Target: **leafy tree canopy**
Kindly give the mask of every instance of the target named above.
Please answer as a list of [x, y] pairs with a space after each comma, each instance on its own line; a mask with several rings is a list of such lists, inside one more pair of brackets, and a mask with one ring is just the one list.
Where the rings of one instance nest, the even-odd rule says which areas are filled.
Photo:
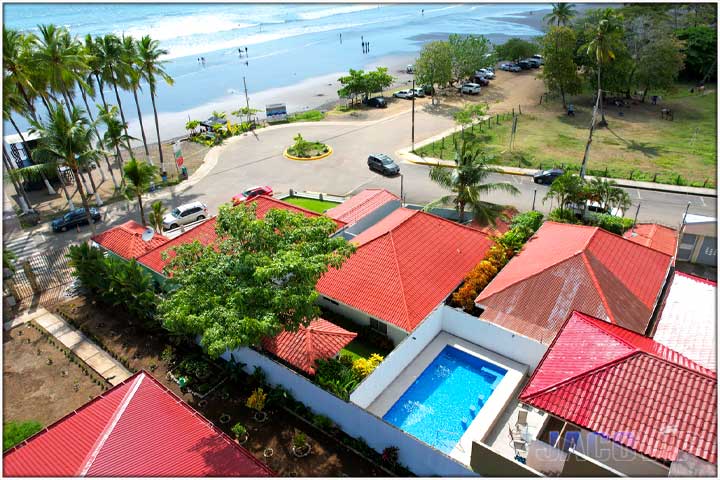
[[454, 80], [459, 81], [467, 78], [473, 75], [476, 70], [490, 66], [494, 63], [491, 52], [491, 43], [483, 36], [450, 34], [448, 41], [452, 57], [452, 76]]
[[452, 79], [452, 51], [448, 42], [438, 41], [434, 41], [424, 45], [415, 64], [415, 73], [416, 83], [421, 85], [444, 86], [448, 84]]
[[570, 27], [552, 27], [548, 33], [544, 36], [542, 44], [544, 61], [542, 76], [549, 91], [560, 93], [564, 107], [566, 103], [565, 98], [566, 93], [571, 95], [580, 93], [582, 83], [578, 71], [578, 66], [574, 60], [577, 38], [575, 33]]
[[717, 62], [717, 32], [714, 27], [704, 26], [697, 26], [684, 29], [677, 32], [677, 35], [680, 40], [684, 41], [685, 45], [683, 52], [686, 56], [685, 65], [685, 74], [689, 77], [700, 80], [706, 77], [711, 79], [716, 77]]
[[202, 336], [202, 344], [211, 356], [219, 356], [227, 349], [256, 344], [265, 336], [274, 335], [283, 330], [295, 331], [301, 325], [306, 325], [318, 315], [316, 281], [330, 268], [339, 268], [354, 250], [353, 246], [341, 238], [329, 238], [336, 229], [335, 223], [327, 217], [308, 218], [303, 215], [277, 209], [270, 210], [263, 219], [256, 219], [255, 209], [253, 205], [221, 206], [216, 225], [218, 239], [213, 245], [203, 246], [199, 242], [183, 245], [175, 249], [176, 255], [169, 263], [167, 270], [172, 276], [173, 292], [159, 307], [165, 327], [175, 332]]
[[495, 51], [498, 58], [504, 60], [510, 60], [515, 61], [532, 56], [532, 55], [537, 53], [538, 49], [537, 45], [532, 42], [518, 38], [511, 38], [503, 44], [495, 46]]
[[646, 44], [640, 51], [637, 72], [637, 81], [644, 91], [643, 98], [649, 89], [660, 90], [667, 90], [671, 89], [684, 65], [684, 56], [681, 42], [671, 36], [661, 36]]

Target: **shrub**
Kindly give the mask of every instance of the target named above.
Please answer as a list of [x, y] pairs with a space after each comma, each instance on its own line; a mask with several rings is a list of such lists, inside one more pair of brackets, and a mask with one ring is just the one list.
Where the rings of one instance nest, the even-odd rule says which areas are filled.
[[352, 371], [361, 379], [363, 379], [373, 372], [374, 370], [384, 359], [383, 357], [376, 353], [373, 353], [369, 359], [360, 358], [354, 361], [352, 365]]
[[316, 361], [316, 365], [315, 382], [325, 390], [345, 400], [349, 400], [350, 393], [355, 389], [362, 379], [354, 370], [336, 359], [331, 359], [323, 360], [321, 359]]
[[503, 266], [508, 262], [512, 252], [508, 248], [501, 244], [497, 243], [490, 248], [484, 259], [469, 272], [459, 290], [453, 294], [452, 300], [468, 312], [472, 311], [475, 305], [475, 300], [480, 292], [485, 288]]
[[267, 395], [262, 388], [257, 388], [249, 397], [246, 402], [246, 407], [256, 410], [258, 412], [262, 412], [266, 403]]
[[387, 465], [393, 466], [398, 463], [399, 453], [399, 448], [395, 446], [389, 446], [384, 449], [381, 457], [383, 462]]
[[297, 432], [293, 437], [293, 446], [297, 449], [305, 448], [308, 445], [307, 440], [307, 436], [306, 434], [302, 432]]
[[630, 228], [632, 227], [633, 223], [632, 219], [605, 214], [594, 214], [591, 223], [596, 225], [603, 229], [616, 234], [621, 235]]
[[41, 430], [43, 425], [36, 421], [28, 421], [26, 422], [8, 422], [3, 425], [3, 450], [6, 450], [16, 445]]
[[564, 209], [556, 208], [550, 212], [548, 218], [549, 220], [561, 223], [569, 223], [573, 224], [578, 223], [572, 211], [568, 209]]
[[258, 387], [266, 385], [266, 375], [260, 366], [256, 366], [253, 372], [250, 376], [250, 382], [253, 386]]
[[70, 260], [69, 265], [74, 269], [73, 274], [80, 282], [81, 285], [92, 293], [95, 294], [107, 288], [106, 280], [106, 273], [105, 258], [102, 251], [98, 248], [92, 247], [86, 243], [82, 243], [79, 245], [70, 246], [68, 256]]
[[[527, 231], [535, 232], [541, 225], [543, 221], [543, 213], [536, 211], [529, 211], [517, 215], [513, 217], [510, 223], [510, 229], [521, 229]], [[528, 238], [533, 235], [531, 233]]]
[[162, 353], [161, 354], [161, 360], [168, 362], [172, 361], [174, 357], [174, 350], [172, 346], [170, 345], [166, 345]]
[[247, 433], [247, 429], [242, 424], [238, 422], [231, 429], [231, 430], [234, 435], [236, 439], [238, 439], [242, 437]]
[[198, 358], [191, 358], [193, 357], [182, 360], [178, 366], [178, 369], [181, 374], [198, 378], [207, 378], [212, 373], [209, 364], [205, 360]]
[[312, 417], [312, 423], [319, 428], [324, 430], [328, 430], [333, 429], [335, 425], [331, 419], [323, 415], [318, 414]]
[[318, 110], [308, 110], [308, 111], [296, 113], [288, 116], [287, 121], [291, 123], [295, 122], [306, 121], [319, 121], [324, 119], [325, 115], [324, 113]]

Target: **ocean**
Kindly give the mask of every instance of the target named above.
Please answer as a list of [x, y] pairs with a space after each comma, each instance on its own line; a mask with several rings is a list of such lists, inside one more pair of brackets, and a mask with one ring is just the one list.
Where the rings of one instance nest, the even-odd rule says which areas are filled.
[[[161, 135], [181, 136], [183, 123], [188, 117], [205, 118], [216, 108], [235, 109], [245, 104], [243, 76], [246, 80], [252, 108], [265, 108], [259, 101], [284, 102], [284, 98], [270, 98], [260, 92], [282, 92], [296, 85], [306, 84], [315, 78], [330, 78], [334, 73], [381, 64], [387, 58], [412, 58], [427, 41], [446, 38], [449, 33], [483, 34], [496, 43], [513, 36], [530, 37], [543, 33], [531, 26], [517, 21], [526, 12], [550, 9], [544, 4], [177, 4], [4, 4], [4, 26], [24, 31], [37, 32], [37, 25], [52, 23], [65, 26], [76, 36], [103, 35], [111, 32], [139, 37], [149, 34], [168, 51], [165, 68], [175, 81], [173, 87], [160, 83], [156, 103], [162, 120]], [[130, 128], [136, 131], [137, 113], [130, 93], [121, 92], [120, 96]], [[148, 95], [142, 95], [140, 101], [147, 132], [152, 139], [152, 109]], [[109, 103], [116, 103], [112, 89], [105, 91]], [[361, 38], [369, 44], [369, 54], [362, 53]], [[23, 130], [29, 125], [18, 116], [17, 122]], [[6, 124], [6, 134], [15, 132]]]

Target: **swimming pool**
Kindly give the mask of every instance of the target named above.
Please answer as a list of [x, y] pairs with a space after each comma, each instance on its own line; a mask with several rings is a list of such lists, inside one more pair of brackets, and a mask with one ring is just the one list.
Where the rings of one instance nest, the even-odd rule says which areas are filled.
[[451, 452], [460, 439], [507, 372], [507, 370], [449, 345], [447, 345], [408, 388], [383, 417], [384, 420], [447, 454]]

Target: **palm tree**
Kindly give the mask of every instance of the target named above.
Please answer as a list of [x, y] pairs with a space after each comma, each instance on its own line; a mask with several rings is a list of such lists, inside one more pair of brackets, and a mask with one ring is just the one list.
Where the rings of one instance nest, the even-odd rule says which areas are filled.
[[31, 66], [32, 49], [33, 45], [36, 40], [32, 34], [24, 34], [20, 33], [15, 30], [3, 28], [3, 46], [4, 88], [8, 88], [14, 86], [24, 101], [30, 115], [33, 120], [37, 120], [37, 114], [35, 108], [34, 101], [37, 96], [36, 89], [33, 80], [33, 70]]
[[23, 185], [23, 180], [22, 176], [17, 174], [18, 173], [15, 168], [13, 168], [4, 144], [3, 145], [3, 164], [19, 198], [18, 203], [23, 213], [27, 213], [33, 210], [32, 206], [26, 191]]
[[82, 110], [74, 107], [70, 111], [68, 116], [60, 105], [50, 107], [50, 114], [47, 124], [33, 121], [31, 131], [39, 133], [40, 138], [33, 154], [41, 159], [47, 159], [65, 165], [72, 171], [92, 233], [95, 234], [95, 226], [91, 217], [89, 204], [80, 174], [80, 169], [87, 166], [89, 162], [97, 157], [97, 150], [92, 147], [92, 129], [89, 121]]
[[455, 141], [456, 156], [454, 167], [436, 166], [431, 168], [429, 176], [432, 181], [453, 193], [428, 204], [424, 209], [430, 209], [436, 206], [454, 204], [458, 214], [460, 223], [464, 222], [465, 208], [468, 204], [473, 212], [475, 220], [482, 224], [495, 224], [497, 219], [503, 216], [503, 206], [490, 204], [481, 200], [482, 196], [495, 191], [503, 191], [513, 194], [518, 194], [519, 190], [508, 182], [492, 183], [484, 183], [487, 178], [493, 171], [487, 164], [487, 159], [477, 148], [472, 151], [468, 151], [469, 142], [461, 142], [460, 149]]
[[577, 13], [574, 8], [574, 4], [562, 3], [552, 3], [552, 12], [544, 16], [544, 20], [551, 25], [555, 22], [557, 26], [568, 25], [570, 21]]
[[127, 66], [127, 75], [129, 87], [132, 90], [136, 106], [145, 153], [149, 162], [150, 156], [146, 138], [142, 116], [137, 93], [140, 88], [140, 84], [143, 79], [137, 51], [137, 45], [131, 36], [123, 37], [122, 42], [124, 62]]
[[160, 162], [160, 168], [163, 175], [166, 174], [164, 163], [157, 111], [155, 100], [158, 77], [162, 78], [168, 85], [173, 85], [173, 80], [165, 71], [163, 67], [163, 63], [160, 59], [161, 56], [167, 54], [167, 50], [161, 49], [158, 41], [152, 39], [148, 36], [144, 36], [138, 43], [138, 54], [140, 61], [143, 76], [149, 85], [152, 104], [153, 108]]
[[576, 202], [582, 195], [584, 190], [584, 181], [578, 176], [568, 172], [560, 176], [554, 181], [543, 199], [543, 203], [549, 199], [558, 201], [559, 207], [561, 214], [565, 211], [565, 208], [568, 204]]
[[[132, 158], [132, 151], [129, 147], [129, 141], [133, 139], [123, 132], [123, 125], [118, 118], [118, 106], [110, 105], [107, 109], [97, 104], [99, 111], [98, 119], [105, 125], [106, 129], [102, 138], [101, 144], [110, 151], [115, 151], [117, 167], [121, 172], [123, 169], [123, 164], [122, 155], [120, 149], [121, 146], [127, 150], [129, 156]], [[121, 178], [121, 185], [124, 185], [124, 175]]]
[[151, 204], [151, 210], [148, 214], [148, 219], [151, 225], [155, 230], [157, 232], [162, 233], [163, 225], [163, 218], [167, 210], [164, 206], [161, 201], [157, 200]]
[[[125, 131], [126, 138], [131, 138], [128, 133], [127, 128], [127, 124], [119, 95], [118, 86], [120, 84], [127, 86], [127, 65], [123, 62], [122, 45], [120, 39], [111, 33], [102, 37], [98, 37], [95, 42], [101, 52], [100, 57], [102, 60], [102, 78], [104, 82], [110, 83], [113, 87], [116, 98], [123, 127]], [[129, 142], [127, 146], [130, 150]]]
[[143, 162], [139, 162], [133, 157], [123, 168], [127, 186], [126, 189], [126, 194], [128, 198], [136, 197], [138, 201], [142, 225], [147, 226], [142, 200], [142, 195], [148, 191], [151, 183], [157, 175], [156, 167]]
[[601, 74], [602, 66], [615, 58], [614, 51], [618, 43], [621, 28], [616, 15], [612, 8], [608, 8], [603, 11], [599, 20], [592, 33], [591, 40], [583, 47], [589, 55], [594, 57], [597, 63], [598, 93], [598, 103], [601, 114], [601, 126], [607, 125], [604, 113], [604, 109], [602, 99]]
[[100, 46], [99, 41], [94, 41], [91, 35], [87, 34], [85, 38], [85, 42], [86, 62], [88, 66], [90, 77], [94, 77], [97, 82], [98, 90], [104, 107], [107, 109], [108, 105], [104, 96], [103, 64], [105, 64], [104, 53], [103, 49]]

